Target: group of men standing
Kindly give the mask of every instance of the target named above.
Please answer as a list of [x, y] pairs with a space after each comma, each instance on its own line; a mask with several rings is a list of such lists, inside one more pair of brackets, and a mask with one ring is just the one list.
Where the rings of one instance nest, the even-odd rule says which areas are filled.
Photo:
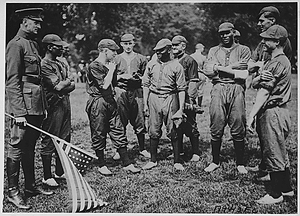
[[[289, 162], [285, 146], [290, 124], [289, 113], [286, 105], [291, 96], [291, 68], [286, 47], [290, 45], [286, 28], [276, 24], [280, 14], [276, 7], [266, 7], [261, 10], [258, 23], [262, 28], [262, 41], [252, 55], [248, 47], [235, 42], [234, 37], [236, 31], [233, 23], [225, 22], [218, 27], [221, 43], [210, 49], [207, 58], [197, 57], [197, 52], [191, 56], [186, 53], [187, 39], [179, 34], [171, 40], [164, 38], [158, 41], [154, 49], [155, 54], [149, 62], [146, 57], [134, 51], [135, 39], [133, 34], [124, 34], [121, 38], [122, 54], [116, 55], [120, 48], [112, 39], [102, 39], [98, 44], [99, 56], [87, 66], [87, 92], [89, 97], [85, 108], [90, 124], [92, 147], [98, 157], [99, 171], [102, 175], [108, 176], [113, 174], [106, 165], [105, 158], [106, 139], [108, 133], [117, 152], [114, 158], [122, 160], [123, 170], [138, 174], [140, 171], [128, 157], [126, 129], [128, 122], [132, 125], [138, 141], [140, 156], [151, 159], [141, 169], [148, 170], [158, 166], [157, 151], [164, 123], [166, 133], [172, 144], [175, 170], [184, 170], [181, 156], [183, 152], [183, 135], [189, 137], [192, 149], [191, 161], [197, 162], [200, 158], [199, 143], [199, 132], [196, 119], [197, 113], [202, 113], [203, 85], [208, 77], [212, 82], [211, 99], [209, 108], [212, 152], [213, 160], [203, 171], [212, 172], [220, 167], [220, 156], [221, 142], [225, 126], [229, 126], [235, 150], [237, 170], [240, 174], [247, 174], [248, 170], [263, 170], [270, 178], [273, 191], [257, 201], [262, 204], [270, 204], [281, 202], [284, 196], [294, 196], [290, 183]], [[9, 111], [14, 117], [11, 123], [11, 138], [8, 147], [7, 167], [8, 189], [8, 200], [19, 208], [29, 209], [21, 195], [18, 182], [20, 166], [22, 162], [25, 180], [25, 192], [27, 196], [42, 194], [51, 195], [53, 191], [46, 191], [35, 186], [34, 169], [34, 148], [40, 133], [25, 125], [28, 123], [44, 129], [65, 140], [70, 142], [71, 119], [69, 95], [75, 88], [74, 80], [69, 78], [67, 66], [58, 59], [64, 47], [69, 46], [58, 35], [48, 34], [43, 39], [46, 51], [46, 56], [42, 60], [34, 38], [41, 27], [41, 8], [31, 8], [16, 11], [21, 17], [20, 29], [14, 39], [9, 42], [6, 51], [6, 93], [9, 105]], [[43, 184], [50, 186], [58, 186], [57, 179], [65, 178], [60, 160], [56, 156], [55, 173], [52, 177], [51, 168], [52, 154], [56, 152], [50, 137], [42, 136], [42, 149], [41, 153], [44, 173]], [[255, 119], [262, 153], [262, 161], [260, 167], [248, 169], [244, 166], [244, 156], [246, 129], [253, 131]], [[258, 89], [256, 101], [246, 122], [245, 81], [250, 72], [253, 77], [253, 87]], [[148, 132], [150, 139], [150, 154], [145, 147], [145, 136]], [[197, 44], [196, 48], [203, 51], [203, 44]]]

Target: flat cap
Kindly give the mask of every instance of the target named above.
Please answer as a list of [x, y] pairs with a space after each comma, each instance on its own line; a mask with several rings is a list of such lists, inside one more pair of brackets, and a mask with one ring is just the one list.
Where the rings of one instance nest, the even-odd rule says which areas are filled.
[[288, 33], [287, 31], [283, 26], [279, 25], [273, 25], [264, 32], [263, 32], [259, 35], [263, 38], [267, 38], [274, 39], [284, 40], [288, 38]]
[[131, 34], [124, 34], [121, 38], [121, 40], [122, 42], [134, 40], [136, 38]]
[[61, 39], [58, 35], [54, 34], [47, 34], [47, 36], [46, 34], [42, 40], [43, 43], [50, 44], [54, 44], [54, 45], [66, 47], [70, 45], [69, 44]]
[[222, 23], [219, 27], [218, 32], [227, 31], [233, 29], [234, 29], [234, 25], [232, 23], [228, 22], [226, 22]]
[[28, 18], [35, 21], [39, 21], [42, 22], [43, 20], [42, 11], [43, 13], [43, 8], [26, 8], [24, 9], [19, 9], [15, 11], [15, 14], [20, 18]]
[[116, 42], [110, 39], [102, 39], [98, 44], [98, 48], [107, 48], [113, 50], [117, 50], [121, 48], [115, 43]]
[[240, 37], [241, 35], [239, 31], [238, 30], [234, 30], [234, 37]]
[[260, 17], [263, 13], [268, 12], [270, 12], [275, 18], [279, 18], [280, 17], [280, 13], [278, 9], [276, 7], [272, 6], [269, 6], [262, 8], [258, 15]]
[[180, 35], [176, 35], [178, 36], [173, 37], [172, 42], [172, 44], [178, 44], [182, 42], [187, 43], [187, 42], [186, 38]]
[[158, 50], [163, 48], [167, 46], [172, 46], [172, 42], [168, 39], [164, 38], [159, 41], [157, 43], [153, 50]]

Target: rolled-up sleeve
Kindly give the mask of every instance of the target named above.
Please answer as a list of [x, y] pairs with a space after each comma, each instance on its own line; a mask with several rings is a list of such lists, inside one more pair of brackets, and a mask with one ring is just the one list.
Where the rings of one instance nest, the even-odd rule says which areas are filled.
[[53, 90], [56, 85], [60, 82], [60, 78], [57, 75], [55, 71], [56, 70], [53, 70], [52, 66], [44, 62], [42, 63], [41, 72], [43, 79], [45, 86], [50, 89], [48, 90]]

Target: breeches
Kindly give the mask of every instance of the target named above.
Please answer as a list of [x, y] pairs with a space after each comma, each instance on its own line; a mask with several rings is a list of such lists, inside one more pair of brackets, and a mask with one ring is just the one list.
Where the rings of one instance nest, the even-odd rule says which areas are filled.
[[[28, 126], [24, 127], [20, 127], [14, 124], [14, 120], [11, 121], [10, 136], [10, 142], [7, 149], [8, 153], [8, 157], [16, 161], [20, 161], [22, 159], [22, 155], [25, 154], [32, 153], [36, 150], [35, 149], [36, 142], [40, 134], [40, 132]], [[40, 128], [41, 125], [44, 117], [43, 115], [39, 115], [35, 116], [31, 115], [27, 115], [26, 118], [27, 122], [32, 125]]]
[[246, 115], [245, 110], [245, 93], [244, 89], [241, 85], [237, 84], [230, 84], [218, 83], [213, 86], [211, 91], [211, 95], [210, 110], [209, 109], [210, 117], [210, 128], [211, 132], [212, 140], [217, 141], [221, 139], [223, 135], [225, 126], [228, 124], [230, 128], [231, 135], [235, 141], [243, 141], [245, 136]]
[[92, 144], [92, 148], [95, 150], [104, 150], [106, 147], [106, 142], [107, 134], [109, 134], [112, 142], [115, 148], [126, 147], [128, 142], [126, 137], [124, 128], [119, 115], [117, 108], [117, 104], [113, 97], [105, 97], [107, 98], [99, 97], [90, 97], [87, 103], [86, 110], [89, 119], [90, 125]]
[[[71, 111], [69, 98], [66, 97], [58, 103], [55, 107], [51, 107], [49, 111], [48, 110], [48, 115], [47, 119], [44, 120], [42, 129], [68, 142], [70, 142], [71, 120]], [[51, 138], [49, 136], [42, 134], [41, 149], [41, 155], [51, 155], [54, 151], [55, 153], [55, 147], [53, 143]]]
[[117, 95], [116, 99], [117, 101], [118, 109], [120, 116], [122, 122], [125, 128], [128, 124], [130, 122], [136, 134], [145, 133], [146, 131], [145, 124], [145, 120], [143, 112], [144, 108], [143, 103], [143, 92], [142, 88], [140, 88], [133, 90], [128, 90], [126, 91], [117, 87], [115, 88]]
[[265, 162], [266, 170], [270, 172], [280, 171], [284, 171], [286, 167], [289, 167], [289, 162], [288, 153], [286, 149], [286, 140], [288, 136], [290, 129], [291, 121], [289, 111], [286, 106], [282, 107], [276, 107], [266, 110], [262, 113], [257, 116], [257, 132], [259, 136], [261, 146], [263, 154], [262, 156]]
[[175, 131], [174, 124], [171, 118], [178, 110], [179, 108], [178, 94], [161, 95], [150, 93], [149, 98], [149, 134], [150, 138], [155, 139], [159, 139], [162, 135], [162, 129], [163, 123], [165, 124], [166, 128], [167, 135], [171, 140], [176, 139], [177, 139], [177, 134]]

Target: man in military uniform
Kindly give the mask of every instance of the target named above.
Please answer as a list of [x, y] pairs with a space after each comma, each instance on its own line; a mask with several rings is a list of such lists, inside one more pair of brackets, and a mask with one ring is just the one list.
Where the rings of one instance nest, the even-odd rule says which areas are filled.
[[6, 165], [8, 184], [8, 201], [12, 203], [19, 208], [24, 209], [28, 209], [32, 206], [26, 205], [20, 193], [19, 186], [19, 182], [20, 162], [22, 165], [25, 181], [25, 189], [24, 191], [26, 196], [33, 196], [39, 194], [51, 195], [54, 192], [47, 192], [36, 186], [35, 181], [34, 161], [36, 140], [38, 139], [40, 133], [32, 128], [26, 126], [27, 122], [37, 127], [40, 127], [45, 116], [45, 100], [40, 75], [41, 71], [39, 51], [37, 42], [32, 39], [37, 35], [38, 31], [41, 27], [42, 18], [41, 13], [44, 10], [41, 8], [28, 8], [15, 11], [16, 14], [20, 16], [21, 20], [20, 27], [16, 35], [8, 44], [6, 50], [6, 93], [8, 101], [9, 112], [16, 118], [11, 121], [11, 126], [10, 141], [8, 147], [8, 155]]
[[196, 119], [196, 109], [197, 103], [196, 103], [199, 78], [198, 75], [198, 65], [196, 61], [189, 55], [185, 51], [187, 42], [186, 38], [180, 35], [178, 35], [172, 38], [172, 47], [175, 58], [179, 60], [179, 63], [183, 66], [185, 75], [185, 79], [187, 83], [187, 87], [186, 91], [185, 100], [186, 105], [184, 110], [185, 116], [186, 114], [185, 120], [181, 125], [178, 130], [179, 142], [179, 146], [182, 153], [183, 151], [183, 136], [184, 134], [189, 137], [191, 143], [193, 156], [192, 156], [191, 161], [199, 161], [200, 157], [199, 146], [199, 137], [200, 133], [199, 133], [197, 124]]
[[123, 52], [116, 56], [117, 72], [117, 86], [115, 87], [117, 104], [118, 104], [118, 109], [122, 123], [124, 126], [125, 131], [129, 121], [131, 125], [132, 125], [138, 140], [139, 148], [139, 154], [147, 158], [150, 158], [150, 154], [145, 148], [145, 135], [146, 131], [145, 122], [145, 118], [143, 112], [143, 90], [141, 86], [141, 79], [145, 70], [147, 62], [146, 56], [137, 53], [133, 50], [135, 43], [133, 34], [124, 34], [121, 38], [121, 43], [120, 43], [123, 48]]

